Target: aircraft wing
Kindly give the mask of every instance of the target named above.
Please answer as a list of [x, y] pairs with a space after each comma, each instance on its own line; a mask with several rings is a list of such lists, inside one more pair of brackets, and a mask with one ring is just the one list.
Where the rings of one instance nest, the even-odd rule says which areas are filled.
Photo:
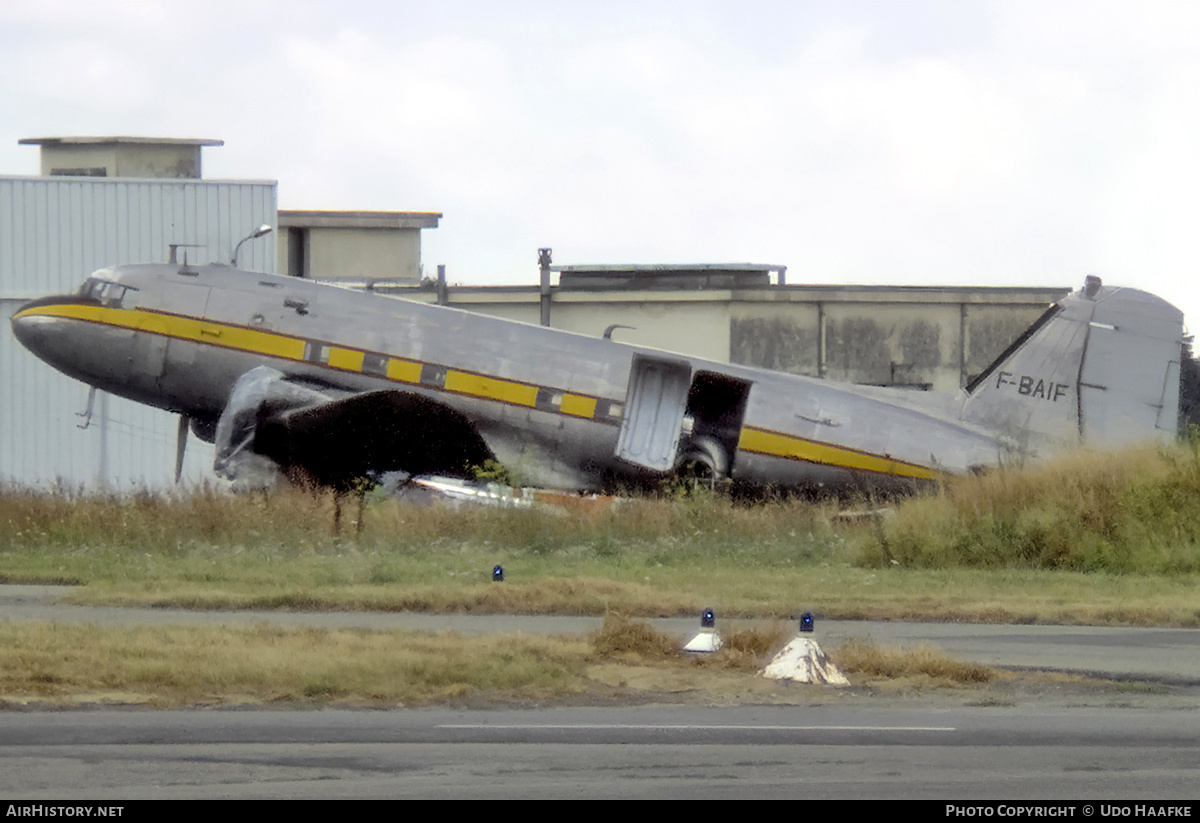
[[214, 470], [229, 479], [252, 486], [269, 482], [279, 470], [294, 478], [345, 489], [357, 479], [389, 471], [403, 471], [413, 474], [437, 473], [464, 476], [493, 455], [470, 423], [461, 413], [420, 395], [396, 389], [355, 393], [299, 382], [274, 369], [262, 365], [242, 375], [236, 383], [216, 428]]

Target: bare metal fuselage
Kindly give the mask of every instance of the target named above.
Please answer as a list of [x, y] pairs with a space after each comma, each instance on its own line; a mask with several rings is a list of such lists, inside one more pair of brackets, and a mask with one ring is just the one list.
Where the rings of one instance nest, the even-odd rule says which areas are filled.
[[[371, 413], [392, 429], [402, 428], [412, 398], [445, 414], [426, 415], [411, 436], [424, 439], [445, 420], [468, 424], [495, 458], [532, 484], [582, 490], [669, 474], [690, 458], [736, 480], [765, 485], [907, 484], [997, 464], [1011, 443], [1009, 431], [989, 430], [959, 417], [964, 398], [871, 389], [709, 361], [411, 301], [215, 265], [196, 268], [149, 264], [101, 270], [79, 296], [36, 300], [14, 315], [13, 328], [26, 347], [63, 372], [97, 388], [187, 416], [199, 434], [211, 440], [240, 380], [262, 365], [311, 399], [269, 397], [255, 411], [258, 420], [315, 408], [314, 428], [333, 421], [318, 411], [361, 396], [374, 399], [350, 418], [359, 431], [369, 427]], [[404, 448], [388, 446], [380, 463], [404, 463]], [[376, 470], [410, 470], [404, 465], [378, 465]]]

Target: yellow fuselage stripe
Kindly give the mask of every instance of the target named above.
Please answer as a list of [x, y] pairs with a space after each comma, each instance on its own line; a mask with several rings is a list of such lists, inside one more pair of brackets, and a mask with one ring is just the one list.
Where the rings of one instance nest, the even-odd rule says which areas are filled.
[[[14, 320], [23, 316], [63, 317], [136, 330], [253, 353], [301, 362], [305, 362], [306, 339], [271, 331], [257, 330], [173, 314], [81, 304], [61, 304], [34, 307], [14, 315]], [[739, 450], [767, 456], [916, 479], [933, 479], [941, 475], [938, 471], [888, 457], [744, 425], [737, 446]], [[445, 389], [455, 393], [532, 408], [536, 405], [539, 389], [536, 385], [452, 369], [445, 372]], [[388, 359], [384, 377], [393, 381], [421, 385], [422, 362], [381, 354]], [[365, 350], [329, 345], [327, 366], [362, 374]], [[561, 394], [560, 413], [591, 420], [599, 398], [552, 390]]]
[[870, 453], [805, 439], [791, 435], [745, 426], [741, 431], [738, 446], [739, 450], [771, 456], [845, 468], [919, 479], [932, 479], [938, 476], [938, 472], [921, 466]]
[[539, 387], [531, 385], [455, 370], [448, 370], [444, 384], [446, 389], [457, 393], [529, 407], [534, 407], [537, 397]]

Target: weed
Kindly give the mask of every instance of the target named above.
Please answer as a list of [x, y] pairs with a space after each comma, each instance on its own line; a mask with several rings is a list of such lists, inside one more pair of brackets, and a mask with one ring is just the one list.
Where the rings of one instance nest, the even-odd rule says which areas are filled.
[[625, 616], [610, 613], [606, 615], [602, 626], [591, 638], [593, 658], [598, 659], [620, 660], [624, 662], [659, 662], [680, 657], [682, 653], [677, 639], [655, 629], [643, 622], [633, 620]]

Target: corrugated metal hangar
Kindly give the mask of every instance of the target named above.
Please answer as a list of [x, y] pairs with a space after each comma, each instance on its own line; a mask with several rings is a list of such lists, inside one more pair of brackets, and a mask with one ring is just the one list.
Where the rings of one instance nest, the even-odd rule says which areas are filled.
[[[0, 177], [0, 383], [0, 480], [34, 485], [105, 486], [120, 489], [164, 483], [173, 478], [176, 424], [169, 414], [98, 392], [90, 420], [84, 421], [88, 392], [84, 385], [58, 374], [21, 347], [12, 336], [8, 320], [24, 301], [49, 294], [74, 293], [91, 271], [123, 262], [165, 260], [170, 245], [180, 244], [179, 254], [198, 262], [228, 259], [236, 242], [257, 226], [276, 222], [276, 182], [198, 180], [200, 145], [219, 145], [219, 141], [195, 140], [152, 142], [154, 165], [125, 165], [127, 155], [141, 156], [148, 143], [130, 137], [88, 142], [55, 139], [24, 141], [43, 144], [43, 177]], [[185, 471], [191, 481], [211, 476], [211, 449], [193, 439]], [[273, 243], [256, 243], [243, 250], [241, 262], [251, 268], [270, 271], [275, 267]], [[109, 168], [127, 168], [135, 175], [170, 169], [172, 177], [104, 177]], [[160, 152], [161, 142], [177, 154]]]
[[[421, 275], [420, 230], [437, 227], [441, 214], [430, 212], [328, 212], [278, 211], [276, 181], [204, 180], [201, 176], [201, 148], [222, 145], [219, 140], [112, 137], [22, 139], [41, 148], [41, 177], [0, 177], [0, 420], [0, 482], [125, 490], [170, 484], [173, 479], [176, 423], [172, 415], [99, 393], [87, 418], [88, 389], [39, 361], [15, 342], [7, 321], [25, 300], [54, 293], [71, 293], [95, 269], [127, 263], [165, 261], [173, 252], [194, 262], [228, 262], [236, 254], [241, 268], [314, 278], [598, 336], [608, 331], [617, 339], [703, 357], [861, 383], [953, 391], [963, 385], [1067, 289], [822, 286], [787, 284], [784, 267], [745, 264], [670, 266], [550, 266], [549, 249], [542, 259], [542, 285], [453, 287]], [[189, 483], [212, 479], [212, 448], [191, 437], [183, 475]], [[278, 228], [274, 240], [246, 240], [262, 224]]]

